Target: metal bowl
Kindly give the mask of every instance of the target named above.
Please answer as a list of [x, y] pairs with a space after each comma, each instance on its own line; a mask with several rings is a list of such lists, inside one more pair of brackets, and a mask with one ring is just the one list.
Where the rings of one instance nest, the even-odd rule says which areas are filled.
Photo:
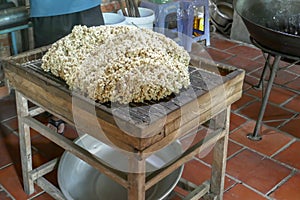
[[[127, 200], [127, 189], [106, 176], [88, 164], [72, 154], [66, 151], [61, 158], [58, 168], [58, 182], [62, 192], [68, 200], [83, 200], [87, 199], [92, 200]], [[80, 146], [81, 146], [100, 158], [108, 165], [116, 169], [123, 171], [127, 171], [128, 160], [125, 154], [99, 141], [88, 135], [84, 135], [74, 142]], [[147, 175], [156, 170], [166, 165], [174, 159], [181, 155], [182, 151], [181, 146], [179, 142], [174, 142], [163, 149], [153, 154], [146, 159], [146, 163]], [[184, 167], [182, 166], [179, 168], [146, 191], [146, 200], [160, 200], [165, 198], [174, 189], [180, 178]]]
[[228, 25], [226, 24], [232, 23], [233, 17], [233, 9], [232, 4], [225, 2], [219, 2], [215, 5], [213, 4], [210, 10], [210, 14], [212, 19], [219, 25], [223, 26], [224, 27]]
[[258, 43], [265, 48], [285, 54], [300, 57], [300, 53], [299, 49], [300, 43], [300, 15], [299, 11], [300, 7], [300, 0], [258, 0], [254, 1], [248, 0], [236, 0], [235, 8], [237, 12], [241, 17], [247, 28], [249, 32], [251, 37]]

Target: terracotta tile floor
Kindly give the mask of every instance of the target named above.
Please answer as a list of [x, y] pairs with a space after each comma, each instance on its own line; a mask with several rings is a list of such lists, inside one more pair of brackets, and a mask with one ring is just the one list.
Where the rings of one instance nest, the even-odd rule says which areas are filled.
[[[261, 200], [265, 199], [288, 200], [295, 200], [300, 199], [300, 155], [300, 120], [299, 116], [300, 108], [300, 65], [293, 66], [279, 72], [275, 81], [267, 108], [261, 132], [263, 139], [254, 143], [245, 137], [253, 131], [261, 102], [261, 91], [253, 89], [252, 86], [258, 83], [264, 60], [263, 56], [260, 50], [250, 45], [229, 40], [217, 34], [213, 34], [211, 38], [211, 46], [206, 49], [205, 55], [218, 62], [224, 63], [244, 69], [246, 73], [242, 98], [232, 105], [230, 136], [225, 184], [224, 200]], [[36, 193], [28, 197], [23, 191], [18, 142], [18, 130], [14, 97], [13, 93], [0, 100], [0, 120], [1, 124], [0, 135], [0, 200], [11, 199], [21, 200], [28, 199], [40, 200], [53, 199], [36, 186]], [[197, 184], [207, 179], [210, 174], [212, 157], [211, 152], [207, 151], [207, 155], [199, 155], [185, 165], [183, 177]], [[33, 166], [37, 166], [63, 153], [62, 149], [36, 133], [32, 132], [33, 156]], [[67, 125], [65, 136], [72, 139], [77, 137], [76, 131], [71, 127]], [[56, 173], [55, 170], [46, 177], [57, 186]], [[179, 188], [175, 188], [178, 193], [185, 193]], [[282, 62], [280, 66], [285, 66], [287, 62]], [[180, 199], [178, 195], [171, 199]], [[0, 93], [5, 93], [1, 89]], [[41, 116], [41, 120], [46, 119]]]

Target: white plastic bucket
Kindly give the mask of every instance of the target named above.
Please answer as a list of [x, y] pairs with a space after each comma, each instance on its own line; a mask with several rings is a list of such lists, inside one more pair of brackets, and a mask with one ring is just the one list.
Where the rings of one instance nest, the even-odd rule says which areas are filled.
[[[127, 25], [134, 25], [138, 27], [148, 28], [149, 29], [153, 29], [153, 24], [155, 19], [155, 15], [153, 10], [146, 8], [139, 7], [138, 10], [139, 8], [140, 17], [131, 17], [125, 16], [125, 20]], [[123, 14], [121, 10], [118, 10], [118, 12], [116, 12], [122, 16], [123, 16]], [[127, 13], [127, 10], [126, 11]]]
[[116, 13], [112, 13], [106, 12], [107, 13], [103, 13], [104, 23], [106, 25], [122, 25], [126, 24], [125, 17], [121, 15]]

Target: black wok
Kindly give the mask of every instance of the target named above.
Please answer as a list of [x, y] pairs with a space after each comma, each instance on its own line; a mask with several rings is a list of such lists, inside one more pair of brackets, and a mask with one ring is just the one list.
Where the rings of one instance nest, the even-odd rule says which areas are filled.
[[247, 28], [252, 38], [263, 47], [288, 55], [300, 57], [300, 0], [236, 0], [235, 4], [234, 6], [237, 12], [241, 17]]

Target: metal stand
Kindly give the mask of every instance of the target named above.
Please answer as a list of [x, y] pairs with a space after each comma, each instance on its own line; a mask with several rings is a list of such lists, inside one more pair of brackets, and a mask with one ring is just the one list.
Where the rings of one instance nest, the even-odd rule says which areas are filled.
[[1, 30], [0, 29], [0, 34], [5, 34], [9, 33], [11, 34], [11, 38], [13, 51], [13, 55], [17, 55], [18, 53], [17, 42], [16, 35], [16, 31], [27, 29], [31, 27], [32, 26], [31, 23], [29, 23], [27, 24], [18, 26], [5, 29]]
[[[300, 62], [300, 58], [288, 55], [273, 51], [269, 49], [263, 47], [259, 44], [252, 38], [251, 39], [252, 43], [256, 46], [261, 49], [263, 53], [267, 53], [268, 54], [266, 58], [265, 64], [261, 76], [260, 80], [258, 84], [255, 88], [260, 89], [262, 89], [263, 93], [262, 98], [262, 103], [256, 124], [253, 133], [249, 133], [247, 136], [250, 140], [257, 141], [261, 140], [263, 138], [259, 135], [261, 127], [263, 118], [271, 91], [277, 71], [281, 70], [296, 64]], [[282, 68], [279, 67], [279, 63], [282, 58], [286, 58], [288, 59], [295, 60], [295, 62], [290, 65], [287, 66]], [[270, 72], [269, 78], [266, 90], [264, 92], [263, 84], [266, 74], [266, 68], [269, 67], [271, 71]], [[274, 57], [274, 60], [271, 64], [271, 57]]]

